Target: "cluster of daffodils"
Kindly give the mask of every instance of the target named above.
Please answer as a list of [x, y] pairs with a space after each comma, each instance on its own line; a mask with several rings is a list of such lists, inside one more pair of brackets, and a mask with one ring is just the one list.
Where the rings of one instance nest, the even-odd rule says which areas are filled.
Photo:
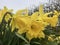
[[[14, 15], [13, 13], [11, 17], [10, 15], [11, 14], [7, 14], [5, 17], [6, 22], [9, 22], [7, 21], [11, 18], [10, 27], [11, 25], [11, 29], [12, 33], [15, 29], [17, 29], [17, 33], [21, 34], [25, 33], [28, 40], [29, 39], [30, 40], [34, 38], [45, 38], [45, 36], [44, 32], [43, 32], [48, 25], [52, 26], [50, 27], [55, 27], [57, 25], [58, 21], [59, 11], [58, 13], [55, 9], [54, 12], [44, 13], [43, 9], [43, 5], [40, 5], [39, 10], [39, 12], [36, 12], [31, 15], [28, 14], [28, 10], [26, 9], [17, 11]], [[2, 10], [0, 10], [0, 23], [1, 23], [5, 13], [8, 12], [12, 12], [12, 10], [8, 10], [6, 7]], [[51, 15], [52, 14], [54, 15]]]

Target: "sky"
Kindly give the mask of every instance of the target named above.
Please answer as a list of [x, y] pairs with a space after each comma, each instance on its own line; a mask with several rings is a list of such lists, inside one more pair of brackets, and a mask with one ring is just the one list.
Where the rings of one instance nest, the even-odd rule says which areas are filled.
[[5, 6], [10, 9], [12, 9], [16, 11], [16, 10], [28, 8], [35, 5], [36, 6], [40, 5], [38, 4], [47, 3], [49, 1], [47, 0], [0, 0], [0, 9], [1, 9]]

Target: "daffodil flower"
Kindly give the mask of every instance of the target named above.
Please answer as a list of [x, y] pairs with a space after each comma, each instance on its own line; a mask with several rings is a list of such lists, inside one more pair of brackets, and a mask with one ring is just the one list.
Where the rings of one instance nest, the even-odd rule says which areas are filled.
[[[0, 23], [1, 23], [5, 13], [8, 12], [12, 12], [12, 10], [8, 10], [5, 6], [4, 9], [0, 10]], [[8, 21], [8, 20], [11, 16], [8, 14], [7, 13], [5, 20]]]

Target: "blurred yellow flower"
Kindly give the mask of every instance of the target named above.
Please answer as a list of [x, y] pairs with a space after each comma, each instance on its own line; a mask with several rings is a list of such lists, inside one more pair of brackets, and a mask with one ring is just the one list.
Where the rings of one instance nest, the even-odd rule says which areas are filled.
[[47, 17], [43, 19], [44, 21], [48, 23], [53, 27], [55, 27], [57, 24], [58, 20], [59, 19], [55, 16], [51, 17]]
[[15, 28], [18, 28], [18, 33], [21, 34], [26, 32], [26, 30], [25, 30], [28, 23], [29, 25], [29, 19], [30, 21], [29, 17], [17, 15], [13, 15], [11, 23], [12, 29], [13, 32]]
[[52, 12], [48, 12], [50, 13], [46, 13], [42, 16], [41, 14], [38, 19], [39, 20], [41, 20], [47, 23], [48, 24], [49, 24], [53, 27], [55, 27], [57, 25], [58, 21], [58, 13], [54, 12], [54, 13], [53, 17], [48, 17], [49, 14], [52, 14]]
[[59, 16], [55, 15], [52, 17], [47, 17], [43, 18], [44, 21], [48, 23], [53, 27], [55, 27], [57, 25], [58, 21], [58, 17]]
[[43, 32], [43, 31], [45, 28], [44, 24], [41, 22], [33, 21], [32, 20], [31, 25], [29, 25], [27, 29], [28, 31], [26, 33], [27, 38], [30, 40], [33, 38], [44, 38], [45, 36]]
[[54, 39], [50, 36], [48, 36], [48, 40], [50, 41], [54, 41]]
[[[11, 12], [13, 10], [8, 10], [5, 6], [4, 9], [0, 10], [0, 24], [2, 20], [5, 13], [7, 12]], [[8, 16], [4, 19], [7, 21], [10, 16], [9, 15], [5, 15]]]

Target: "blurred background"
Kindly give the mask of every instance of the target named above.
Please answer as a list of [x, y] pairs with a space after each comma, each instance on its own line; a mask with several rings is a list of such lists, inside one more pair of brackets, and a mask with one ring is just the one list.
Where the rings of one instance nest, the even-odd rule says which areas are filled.
[[27, 8], [34, 8], [34, 5], [36, 7], [37, 6], [44, 3], [48, 3], [50, 1], [48, 0], [0, 0], [0, 9], [1, 9], [5, 6], [16, 11], [17, 10]]
[[5, 6], [10, 9], [13, 9], [14, 11], [15, 12], [20, 9], [26, 9], [26, 7], [29, 11], [29, 13], [34, 13], [32, 12], [38, 11], [39, 5], [42, 4], [44, 5], [44, 10], [45, 12], [49, 12], [56, 9], [57, 7], [57, 10], [60, 10], [60, 0], [0, 0], [0, 9], [1, 9]]

